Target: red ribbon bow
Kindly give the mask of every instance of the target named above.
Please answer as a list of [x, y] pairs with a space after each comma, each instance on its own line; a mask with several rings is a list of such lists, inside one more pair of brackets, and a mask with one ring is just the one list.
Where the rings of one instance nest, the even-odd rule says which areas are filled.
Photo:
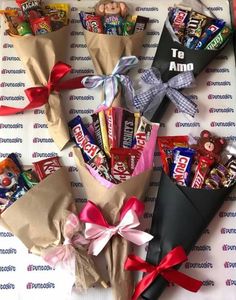
[[68, 65], [62, 62], [57, 62], [52, 69], [49, 78], [48, 82], [46, 86], [29, 88], [25, 90], [25, 94], [26, 94], [30, 102], [29, 104], [22, 108], [18, 108], [6, 106], [0, 106], [0, 115], [2, 116], [15, 114], [21, 112], [28, 110], [35, 109], [46, 104], [48, 101], [49, 96], [52, 91], [57, 91], [68, 89], [75, 89], [84, 87], [82, 83], [83, 76], [78, 77], [61, 82], [60, 83], [61, 79], [71, 71], [71, 66]]
[[124, 266], [125, 270], [136, 271], [141, 271], [149, 274], [145, 276], [140, 280], [136, 286], [135, 291], [132, 297], [132, 300], [137, 300], [139, 297], [148, 287], [155, 279], [159, 274], [163, 277], [169, 282], [174, 283], [192, 292], [197, 292], [200, 288], [202, 286], [202, 282], [186, 275], [172, 268], [177, 265], [182, 263], [188, 259], [184, 250], [181, 246], [177, 246], [177, 247], [173, 249], [160, 261], [159, 265], [155, 266], [150, 264], [138, 257], [134, 255], [129, 255], [126, 261]]

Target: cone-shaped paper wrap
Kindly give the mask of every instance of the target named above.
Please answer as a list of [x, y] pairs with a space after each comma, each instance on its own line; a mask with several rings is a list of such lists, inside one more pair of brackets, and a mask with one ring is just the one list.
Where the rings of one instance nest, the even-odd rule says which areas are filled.
[[[162, 258], [177, 246], [182, 246], [188, 254], [199, 238], [204, 230], [217, 212], [226, 197], [232, 190], [232, 188], [222, 188], [217, 190], [197, 189], [176, 185], [163, 171], [161, 178], [160, 185], [157, 197], [155, 201], [155, 205], [151, 229], [151, 233], [155, 237], [149, 244], [147, 256], [146, 260], [153, 265], [158, 265]], [[143, 299], [151, 300], [156, 299], [160, 296], [167, 284], [167, 282], [159, 275], [152, 284], [146, 290], [142, 295]]]
[[[35, 254], [44, 256], [47, 251], [63, 244], [65, 238], [63, 235], [63, 228], [71, 211], [69, 209], [73, 207], [73, 197], [65, 168], [62, 168], [50, 175], [31, 189], [1, 214], [0, 219], [4, 226], [20, 239], [31, 252]], [[72, 261], [75, 263], [75, 285], [79, 288], [84, 290], [102, 279], [97, 272], [91, 257], [87, 255], [86, 250], [82, 245], [75, 248], [75, 260]]]
[[[176, 75], [184, 71], [192, 71], [195, 76], [201, 73], [202, 70], [211, 62], [213, 58], [217, 56], [227, 43], [226, 41], [219, 50], [210, 50], [200, 49], [196, 50], [187, 48], [178, 41], [172, 28], [168, 16], [164, 25], [158, 46], [154, 59], [152, 66], [158, 68], [160, 71], [163, 82], [165, 82]], [[170, 101], [168, 97], [165, 96], [159, 106], [157, 105], [156, 111], [153, 115], [152, 120], [154, 122], [159, 122], [161, 119]]]
[[[9, 36], [25, 68], [27, 74], [31, 80], [32, 84], [36, 86], [46, 86], [53, 67], [58, 61], [65, 61], [66, 47], [67, 43], [66, 43], [68, 32], [68, 26], [65, 26], [57, 31], [56, 31], [42, 35], [32, 36], [14, 36], [9, 33]], [[49, 96], [48, 103], [45, 104], [46, 121], [48, 125], [49, 133], [60, 150], [69, 142], [70, 138], [67, 123], [64, 117], [60, 96], [58, 92], [52, 91]]]
[[[144, 37], [145, 31], [138, 32], [128, 36], [122, 36], [97, 33], [91, 32], [84, 29], [84, 35], [86, 43], [88, 50], [93, 62], [96, 71], [98, 75], [111, 75], [116, 65], [122, 56], [139, 56], [141, 51]], [[123, 105], [121, 89], [120, 89], [114, 100], [112, 106], [118, 106], [118, 107]]]
[[[89, 199], [101, 209], [104, 216], [109, 223], [110, 224], [116, 224], [118, 220], [120, 211], [126, 200], [132, 196], [136, 196], [139, 200], [143, 200], [145, 196], [145, 193], [148, 187], [152, 172], [152, 169], [147, 170], [139, 175], [132, 177], [128, 180], [122, 183], [115, 185], [109, 189], [99, 183], [89, 172], [84, 162], [81, 151], [77, 148], [74, 148], [74, 155], [79, 171], [80, 177], [86, 192], [88, 201]], [[133, 278], [131, 272], [125, 271], [124, 268], [124, 263], [130, 251], [130, 243], [119, 236], [115, 236], [110, 241], [104, 250], [104, 251], [108, 266], [108, 270], [115, 300], [130, 300], [132, 295], [134, 284]]]

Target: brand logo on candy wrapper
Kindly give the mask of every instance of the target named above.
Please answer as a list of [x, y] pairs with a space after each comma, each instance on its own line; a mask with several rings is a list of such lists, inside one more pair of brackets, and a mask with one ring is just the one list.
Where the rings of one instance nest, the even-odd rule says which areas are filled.
[[188, 269], [193, 268], [197, 268], [202, 269], [200, 268], [209, 269], [213, 268], [213, 264], [210, 262], [196, 263], [186, 262], [185, 264], [185, 268]]
[[236, 283], [236, 280], [228, 279], [227, 279], [225, 283], [227, 285], [225, 286], [230, 286], [234, 285], [235, 287]]
[[23, 140], [20, 138], [0, 138], [0, 143], [23, 143]]
[[31, 264], [27, 266], [27, 271], [31, 272], [32, 271], [51, 271], [56, 269], [51, 267], [52, 266], [46, 265], [33, 265]]
[[210, 126], [213, 127], [236, 127], [236, 123], [234, 122], [229, 122], [231, 121], [227, 122], [216, 122], [214, 121], [210, 123]]
[[222, 228], [221, 230], [221, 234], [236, 234], [236, 228]]
[[230, 73], [230, 70], [227, 68], [206, 68], [205, 72], [208, 73]]
[[10, 56], [12, 57], [8, 56], [3, 56], [2, 59], [2, 61], [20, 61], [20, 58], [15, 56]]
[[2, 290], [6, 289], [7, 290], [11, 289], [15, 289], [15, 285], [12, 283], [8, 283], [4, 284], [0, 284], [0, 289]]
[[44, 283], [36, 283], [30, 282], [26, 284], [26, 289], [54, 289], [55, 287], [55, 283], [50, 282]]
[[234, 109], [230, 107], [226, 107], [228, 108], [209, 108], [209, 112], [212, 113], [234, 113]]
[[9, 266], [0, 266], [0, 272], [15, 272], [16, 271], [16, 267], [12, 265], [7, 265]]
[[8, 124], [0, 123], [0, 129], [23, 129], [23, 125], [22, 123]]
[[25, 87], [25, 83], [21, 82], [15, 83], [2, 82], [0, 85], [2, 87], [9, 87], [13, 88], [18, 87]]
[[35, 137], [34, 139], [33, 137], [33, 143], [52, 143], [55, 141], [51, 138], [39, 138]]
[[34, 129], [41, 129], [46, 128], [44, 129], [48, 128], [48, 125], [46, 124], [34, 123], [33, 126]]
[[52, 157], [59, 155], [55, 152], [51, 152], [45, 153], [33, 152], [32, 154], [32, 158], [39, 158], [37, 157], [41, 158], [45, 158]]
[[25, 70], [21, 69], [2, 69], [1, 74], [13, 74], [15, 75], [20, 74], [24, 74], [26, 73]]
[[75, 100], [86, 101], [90, 101], [94, 100], [94, 97], [89, 95], [83, 96], [79, 96], [71, 95], [69, 98], [69, 100]]
[[222, 246], [222, 250], [225, 251], [236, 251], [236, 245], [231, 245], [225, 244]]
[[0, 96], [0, 101], [9, 101], [7, 100], [12, 101], [24, 101], [24, 97], [19, 95], [20, 96]]
[[13, 44], [5, 43], [3, 44], [3, 48], [13, 48]]
[[17, 254], [17, 249], [13, 248], [9, 248], [5, 249], [0, 249], [0, 254], [4, 254], [2, 255], [7, 254], [5, 255]]
[[176, 122], [175, 125], [177, 127], [200, 127], [200, 123], [198, 122]]

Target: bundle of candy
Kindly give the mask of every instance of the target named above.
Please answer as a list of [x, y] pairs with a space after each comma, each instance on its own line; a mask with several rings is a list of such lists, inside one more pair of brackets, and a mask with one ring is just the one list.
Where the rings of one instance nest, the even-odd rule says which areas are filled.
[[[208, 10], [208, 13], [211, 17], [206, 16], [206, 7], [197, 7], [200, 1], [193, 1], [189, 0], [192, 8], [184, 6], [177, 6], [169, 8], [169, 13], [164, 25], [152, 66], [158, 70], [158, 75], [154, 74], [153, 78], [157, 77], [154, 81], [148, 73], [142, 76], [142, 82], [146, 89], [141, 88], [137, 93], [142, 101], [138, 104], [140, 107], [144, 99], [145, 105], [142, 109], [143, 114], [149, 119], [155, 122], [160, 121], [170, 101], [171, 100], [181, 112], [188, 112], [189, 103], [182, 101], [182, 108], [179, 104], [180, 100], [165, 94], [161, 93], [159, 97], [156, 92], [151, 93], [160, 79], [164, 82], [168, 82], [171, 87], [178, 89], [183, 89], [189, 86], [185, 82], [186, 78], [181, 77], [191, 73], [196, 76], [215, 58], [231, 39], [232, 35], [232, 31], [225, 21], [215, 18]], [[203, 12], [196, 9], [202, 9]], [[179, 84], [176, 83], [178, 78]]]
[[52, 157], [33, 163], [35, 169], [23, 170], [21, 165], [15, 154], [11, 154], [0, 163], [1, 177], [1, 185], [0, 190], [1, 196], [0, 203], [0, 220], [3, 226], [19, 238], [32, 253], [42, 256], [45, 261], [54, 267], [60, 266], [66, 269], [69, 273], [74, 275], [72, 285], [75, 283], [76, 287], [80, 289], [86, 289], [97, 282], [104, 283], [96, 270], [94, 263], [91, 257], [87, 255], [87, 246], [88, 242], [81, 234], [82, 230], [76, 212], [70, 184], [65, 168], [61, 166], [58, 157]]
[[112, 35], [122, 35], [126, 36], [138, 32], [145, 30], [147, 24], [149, 20], [149, 18], [142, 16], [128, 15], [128, 9], [127, 5], [123, 2], [104, 1], [96, 6], [95, 12], [86, 12], [82, 11], [79, 13], [80, 19], [84, 29], [93, 32], [98, 33], [102, 33]]
[[158, 141], [163, 167], [158, 193], [156, 198], [151, 229], [151, 233], [155, 238], [149, 243], [146, 261], [155, 267], [162, 263], [163, 259], [167, 256], [173, 260], [173, 265], [169, 265], [163, 274], [156, 273], [148, 283], [142, 285], [141, 294], [144, 299], [155, 299], [159, 297], [169, 282], [176, 283], [192, 291], [197, 291], [197, 289], [192, 288], [186, 283], [186, 279], [181, 279], [173, 272], [172, 276], [168, 277], [168, 271], [172, 272], [172, 266], [180, 266], [185, 259], [179, 259], [175, 254], [175, 248], [181, 246], [185, 251], [188, 254], [218, 210], [234, 187], [236, 182], [236, 157], [231, 154], [227, 151], [226, 141], [212, 134], [208, 130], [203, 130], [195, 145], [189, 144], [188, 136], [179, 136], [159, 137]]
[[[137, 214], [134, 224], [129, 220], [129, 225], [125, 223], [124, 211], [129, 210], [135, 210], [136, 205], [142, 206], [140, 202], [129, 197], [134, 196], [143, 201], [152, 173], [154, 152], [159, 124], [149, 122], [144, 118], [123, 109], [122, 108], [112, 108], [92, 114], [93, 125], [89, 127], [90, 132], [83, 124], [80, 117], [76, 117], [69, 124], [72, 130], [72, 134], [78, 147], [74, 147], [74, 155], [79, 172], [79, 174], [87, 195], [87, 199], [93, 202], [92, 206], [100, 210], [107, 225], [112, 230], [109, 234], [108, 227], [104, 227], [105, 236], [110, 236], [110, 239], [105, 238], [109, 243], [104, 249], [104, 253], [107, 261], [110, 280], [115, 300], [130, 300], [134, 286], [133, 275], [129, 272], [124, 272], [124, 263], [131, 250], [130, 242], [122, 237], [122, 228], [134, 228], [139, 225], [138, 218], [143, 211], [143, 207]], [[100, 244], [99, 240], [104, 240], [104, 234], [91, 236], [92, 230], [87, 230], [93, 244]], [[94, 219], [86, 222], [101, 225], [97, 219], [93, 218]], [[87, 216], [93, 216], [92, 210]], [[120, 232], [121, 236], [113, 235]], [[97, 252], [92, 251], [92, 253], [97, 255]], [[127, 238], [126, 233], [123, 237]]]
[[64, 115], [59, 92], [65, 89], [74, 89], [83, 87], [81, 82], [82, 76], [61, 82], [64, 76], [70, 72], [71, 67], [62, 62], [65, 60], [68, 30], [69, 4], [64, 3], [56, 4], [49, 4], [42, 6], [40, 0], [16, 0], [17, 4], [19, 5], [19, 9], [13, 9], [6, 10], [5, 16], [7, 29], [7, 33], [25, 68], [27, 74], [36, 87], [25, 90], [26, 95], [29, 100], [29, 104], [22, 108], [17, 108], [6, 106], [0, 106], [0, 115], [4, 116], [26, 111], [32, 109], [38, 108], [44, 105], [46, 120], [50, 134], [56, 144], [60, 150], [68, 143], [70, 139], [68, 127]]
[[179, 6], [170, 8], [169, 17], [170, 23], [175, 34], [178, 39], [182, 44], [188, 48], [193, 49], [199, 49], [216, 50], [220, 48], [223, 44], [227, 42], [232, 31], [226, 24], [227, 23], [223, 20], [209, 17], [201, 13], [196, 12], [190, 8], [182, 6]]
[[[132, 66], [128, 61], [118, 64], [119, 60], [123, 57], [134, 56], [138, 57], [142, 48], [143, 41], [148, 18], [141, 16], [129, 16], [127, 5], [123, 2], [119, 2], [106, 0], [100, 0], [94, 8], [93, 13], [85, 12], [84, 11], [80, 12], [80, 16], [81, 22], [84, 28], [84, 34], [86, 45], [93, 62], [96, 71], [100, 78], [102, 83], [107, 77], [103, 75], [110, 75], [110, 78], [116, 81], [116, 85], [120, 88], [116, 92], [112, 100], [116, 99], [114, 106], [123, 106], [120, 87], [122, 83], [119, 75], [123, 75], [127, 73]], [[105, 94], [113, 91], [110, 86], [105, 86], [104, 85]], [[85, 87], [91, 87], [91, 84], [85, 84], [88, 82], [84, 81]], [[133, 59], [133, 67], [135, 67], [137, 63]], [[111, 106], [111, 101], [106, 105], [107, 107]], [[103, 95], [102, 101], [103, 103], [105, 97]]]
[[46, 34], [53, 31], [60, 29], [64, 26], [68, 25], [69, 15], [69, 4], [64, 3], [56, 4], [48, 4], [45, 6], [42, 5], [41, 0], [16, 0], [16, 1], [20, 8], [20, 10], [15, 10], [16, 14], [13, 16], [5, 14], [6, 19], [10, 32], [10, 34], [23, 36], [36, 35]]

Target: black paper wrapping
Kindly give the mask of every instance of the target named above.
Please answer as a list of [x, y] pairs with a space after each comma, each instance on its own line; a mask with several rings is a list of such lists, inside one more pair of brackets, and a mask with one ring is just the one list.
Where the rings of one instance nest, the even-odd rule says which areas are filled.
[[[188, 255], [192, 248], [200, 237], [203, 231], [208, 225], [223, 203], [228, 194], [232, 191], [233, 187], [227, 188], [222, 188], [217, 190], [197, 189], [190, 188], [177, 185], [162, 171], [159, 190], [155, 201], [155, 205], [150, 233], [154, 236], [153, 240], [149, 242], [148, 250], [147, 254], [146, 261], [156, 266], [164, 256], [174, 248], [179, 245], [183, 247]], [[142, 295], [143, 299], [153, 300], [158, 298], [169, 283], [160, 276], [158, 276], [154, 282], [150, 285]]]
[[[230, 39], [230, 37], [227, 41], [219, 50], [198, 50], [190, 49], [181, 44], [173, 38], [174, 33], [168, 18], [167, 18], [162, 31], [158, 46], [153, 62], [152, 67], [156, 67], [160, 70], [163, 82], [167, 81], [171, 78], [183, 71], [192, 71], [195, 77], [220, 53]], [[152, 122], [160, 122], [160, 121], [166, 110], [170, 101], [169, 98], [165, 96], [155, 112], [151, 119]], [[177, 65], [178, 63], [182, 71], [169, 71], [170, 63], [173, 62]], [[184, 51], [184, 58], [179, 58], [177, 52], [180, 51]], [[178, 50], [171, 50], [176, 49]]]

